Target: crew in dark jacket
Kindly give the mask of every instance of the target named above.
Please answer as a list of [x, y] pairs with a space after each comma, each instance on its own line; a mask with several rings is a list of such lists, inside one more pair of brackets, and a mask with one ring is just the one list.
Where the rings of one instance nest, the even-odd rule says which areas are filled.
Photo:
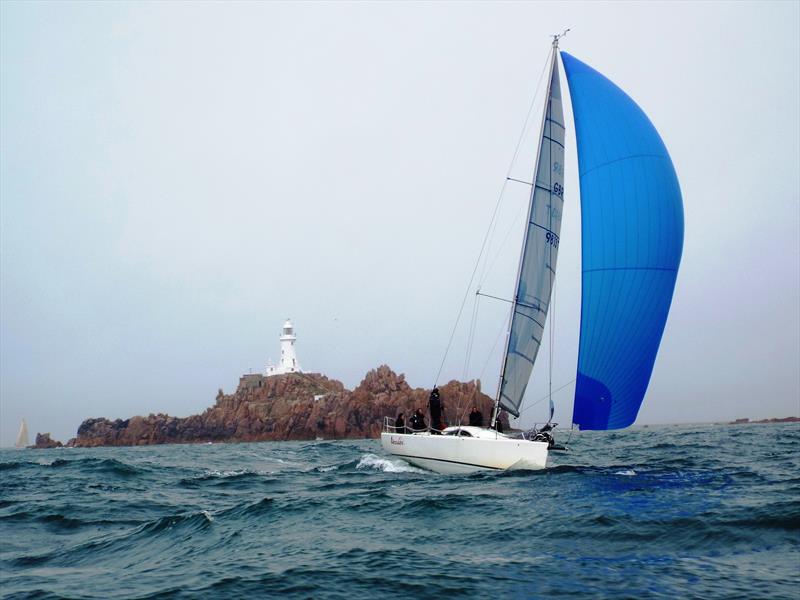
[[418, 417], [416, 411], [413, 411], [409, 419], [409, 425], [412, 433], [416, 430], [418, 429]]
[[417, 409], [416, 414], [417, 412], [418, 421], [420, 430], [424, 430], [428, 427], [426, 423], [425, 417], [423, 412], [421, 409]]
[[498, 411], [495, 423], [495, 428], [498, 433], [503, 433], [503, 425], [501, 419], [502, 411]]
[[420, 431], [426, 429], [426, 425], [423, 413], [422, 413], [421, 409], [417, 408], [410, 418], [410, 423], [412, 431]]
[[402, 412], [400, 412], [395, 420], [395, 432], [398, 433], [403, 434], [407, 433], [404, 420], [404, 416]]
[[438, 434], [438, 430], [444, 429], [442, 421], [442, 405], [439, 392], [438, 387], [434, 387], [429, 398], [429, 407], [431, 418], [431, 426], [433, 430], [431, 433]]
[[473, 407], [469, 415], [469, 426], [483, 427], [483, 418], [482, 414], [477, 407]]

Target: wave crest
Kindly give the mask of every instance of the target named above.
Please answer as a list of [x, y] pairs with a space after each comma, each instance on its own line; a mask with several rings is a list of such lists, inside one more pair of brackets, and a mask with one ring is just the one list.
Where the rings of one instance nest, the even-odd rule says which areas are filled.
[[377, 470], [389, 473], [404, 473], [408, 472], [415, 473], [425, 473], [424, 470], [414, 467], [399, 459], [391, 460], [379, 457], [373, 454], [365, 454], [361, 458], [356, 466], [357, 470], [364, 470], [368, 469]]

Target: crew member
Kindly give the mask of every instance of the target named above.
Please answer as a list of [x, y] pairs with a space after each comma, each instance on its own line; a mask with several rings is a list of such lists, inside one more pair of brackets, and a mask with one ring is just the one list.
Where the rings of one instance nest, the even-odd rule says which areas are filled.
[[395, 433], [405, 434], [406, 430], [404, 418], [404, 413], [400, 412], [395, 420]]
[[477, 407], [473, 406], [471, 411], [469, 415], [469, 426], [483, 427], [483, 418], [482, 414]]
[[439, 434], [440, 430], [444, 429], [442, 421], [442, 411], [443, 407], [441, 401], [438, 387], [434, 387], [429, 398], [429, 407], [431, 419], [432, 434]]
[[498, 410], [497, 415], [495, 422], [495, 428], [498, 433], [503, 433], [503, 425], [501, 420], [502, 412], [503, 411]]
[[414, 414], [415, 421], [416, 423], [412, 425], [415, 430], [420, 431], [425, 430], [427, 427], [424, 415], [421, 409], [417, 408]]

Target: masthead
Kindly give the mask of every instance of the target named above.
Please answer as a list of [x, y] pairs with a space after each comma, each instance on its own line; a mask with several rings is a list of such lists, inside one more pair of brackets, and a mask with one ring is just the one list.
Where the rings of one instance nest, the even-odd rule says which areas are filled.
[[566, 36], [567, 32], [571, 31], [569, 30], [571, 29], [567, 28], [560, 34], [556, 34], [552, 35], [553, 39], [553, 46], [554, 48], [558, 48], [558, 43], [560, 39]]

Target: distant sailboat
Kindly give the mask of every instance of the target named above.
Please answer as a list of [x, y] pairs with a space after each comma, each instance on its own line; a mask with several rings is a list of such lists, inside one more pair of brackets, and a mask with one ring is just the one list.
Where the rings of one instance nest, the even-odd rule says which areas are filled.
[[20, 427], [16, 440], [15, 445], [16, 448], [26, 448], [29, 444], [29, 436], [27, 424], [23, 417]]
[[[564, 153], [565, 131], [558, 63], [560, 53], [570, 91], [576, 132], [581, 199], [582, 245], [582, 296], [579, 352], [572, 422], [581, 429], [601, 430], [623, 428], [634, 422], [648, 385], [670, 307], [683, 246], [683, 205], [678, 181], [670, 156], [650, 120], [633, 100], [615, 84], [583, 62], [558, 49], [559, 36], [554, 36], [535, 170], [529, 202], [527, 231], [523, 240], [500, 379], [491, 425], [496, 423], [500, 408], [518, 417], [543, 335], [555, 277], [564, 195]], [[381, 438], [384, 450], [420, 466], [444, 473], [460, 473], [483, 469], [545, 468], [549, 448], [554, 446], [551, 422], [532, 436], [514, 439], [492, 429], [467, 426], [447, 427], [438, 436], [428, 432], [405, 433], [386, 422]]]

